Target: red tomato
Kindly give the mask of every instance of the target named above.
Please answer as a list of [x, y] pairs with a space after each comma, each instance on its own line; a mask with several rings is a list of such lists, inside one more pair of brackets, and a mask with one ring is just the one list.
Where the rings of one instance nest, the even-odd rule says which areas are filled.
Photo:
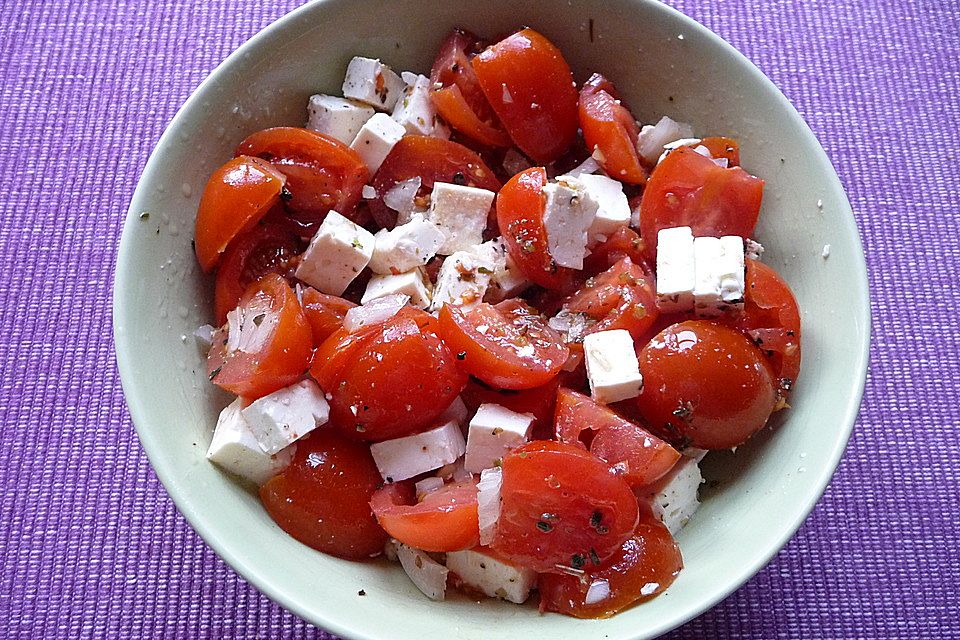
[[773, 370], [760, 350], [741, 332], [712, 321], [687, 321], [668, 327], [645, 346], [639, 354], [640, 371], [645, 381], [637, 402], [638, 410], [656, 433], [683, 449], [688, 444], [701, 449], [724, 449], [740, 445], [765, 424], [776, 403], [777, 396]]
[[359, 223], [365, 222], [354, 214], [360, 200], [362, 188], [369, 178], [369, 171], [359, 155], [343, 143], [333, 138], [307, 129], [288, 127], [278, 127], [263, 130], [250, 135], [238, 147], [235, 153], [259, 157], [268, 161], [286, 176], [289, 193], [286, 204], [304, 226], [304, 236], [312, 236], [319, 224], [331, 209]]
[[552, 437], [553, 419], [560, 379], [559, 375], [541, 386], [522, 390], [505, 390], [495, 389], [471, 377], [461, 394], [461, 397], [471, 414], [475, 413], [481, 404], [491, 403], [499, 405], [518, 413], [531, 413], [537, 418], [532, 428], [532, 439], [548, 439]]
[[611, 474], [606, 464], [582, 449], [572, 445], [549, 441], [535, 441], [519, 447], [504, 457], [502, 463], [501, 510], [491, 547], [517, 564], [542, 572], [562, 570], [565, 566], [582, 570], [588, 564], [598, 565], [617, 551], [632, 532], [638, 520], [638, 502], [626, 481]]
[[[558, 391], [555, 424], [556, 437], [559, 441], [578, 445], [589, 444], [589, 451], [612, 466], [632, 487], [640, 487], [650, 484], [665, 475], [679, 460], [680, 454], [668, 444], [634, 423], [620, 416], [607, 407], [596, 402], [587, 396], [563, 388]], [[594, 432], [588, 443], [583, 443], [583, 432], [587, 430]]]
[[252, 399], [261, 397], [295, 382], [303, 376], [309, 366], [313, 348], [309, 324], [304, 317], [295, 294], [285, 279], [276, 274], [268, 274], [247, 289], [237, 306], [235, 323], [229, 323], [215, 332], [207, 361], [209, 377], [217, 385], [237, 395]]
[[634, 264], [642, 266], [648, 273], [653, 272], [646, 263], [643, 242], [638, 234], [628, 227], [621, 227], [605, 241], [592, 249], [590, 254], [584, 259], [584, 271], [588, 273], [597, 273], [611, 267], [624, 257], [629, 257]]
[[578, 95], [570, 68], [559, 50], [542, 35], [531, 29], [524, 29], [485, 49], [473, 59], [473, 68], [480, 86], [493, 109], [500, 119], [514, 143], [528, 156], [537, 162], [548, 163], [559, 158], [569, 148], [576, 138], [578, 125], [577, 106]]
[[[584, 566], [585, 575], [581, 576], [554, 573], [540, 574], [538, 585], [540, 596], [540, 612], [552, 611], [580, 618], [606, 618], [636, 603], [652, 598], [670, 586], [683, 567], [680, 550], [667, 529], [650, 514], [644, 514], [632, 535], [613, 556], [598, 567]], [[604, 582], [608, 592], [606, 597], [587, 605], [587, 595], [592, 585], [596, 584], [594, 598]]]
[[216, 323], [221, 326], [226, 320], [227, 313], [233, 309], [249, 286], [268, 273], [276, 273], [288, 277], [292, 276], [303, 248], [300, 238], [283, 225], [274, 223], [266, 223], [254, 227], [236, 238], [228, 247], [216, 274], [214, 302]]
[[347, 311], [358, 305], [342, 298], [321, 293], [310, 287], [305, 287], [301, 294], [301, 303], [304, 315], [310, 325], [315, 346], [319, 346], [341, 327]]
[[470, 138], [485, 145], [497, 147], [511, 146], [510, 140], [485, 97], [479, 85], [470, 60], [480, 51], [476, 35], [460, 29], [454, 29], [443, 43], [431, 70], [431, 82], [433, 86], [442, 85], [441, 89], [434, 89], [431, 93], [432, 100], [439, 114], [451, 127]]
[[453, 354], [437, 335], [437, 321], [425, 312], [408, 307], [389, 320], [350, 334], [341, 328], [319, 347], [311, 373], [330, 397], [331, 421], [346, 433], [363, 440], [378, 441], [410, 435], [428, 428], [462, 390], [466, 382], [466, 375], [458, 368]]
[[722, 168], [706, 157], [687, 147], [681, 147], [672, 152], [654, 169], [644, 191], [640, 206], [640, 228], [646, 251], [651, 260], [655, 257], [658, 230], [670, 227], [691, 226], [694, 236], [712, 236], [735, 235], [749, 238], [756, 224], [761, 204], [764, 181], [750, 175], [738, 167]]
[[707, 148], [713, 158], [727, 158], [729, 167], [739, 166], [740, 162], [739, 145], [736, 140], [726, 137], [706, 137], [701, 140], [699, 144]]
[[546, 170], [541, 167], [534, 167], [517, 174], [504, 185], [496, 198], [496, 209], [498, 225], [510, 255], [520, 269], [531, 281], [548, 289], [561, 289], [568, 285], [575, 275], [572, 269], [557, 266], [550, 254], [543, 218], [545, 203], [543, 188], [547, 181]]
[[421, 187], [418, 196], [425, 196], [431, 192], [435, 182], [443, 182], [475, 187], [497, 192], [501, 186], [493, 172], [476, 153], [458, 143], [434, 137], [409, 135], [403, 137], [393, 148], [372, 180], [372, 185], [377, 193], [377, 199], [369, 201], [369, 206], [374, 219], [380, 227], [391, 228], [396, 225], [397, 213], [383, 203], [383, 196], [398, 183], [416, 177], [421, 178]]
[[587, 333], [625, 328], [636, 340], [655, 322], [658, 315], [654, 278], [645, 269], [633, 263], [629, 257], [624, 257], [608, 270], [591, 279], [576, 293], [568, 299], [564, 306], [568, 311], [583, 313], [598, 322], [588, 329]]
[[392, 537], [409, 546], [426, 551], [443, 552], [472, 548], [479, 543], [479, 532], [476, 481], [466, 480], [458, 483], [452, 483], [428, 494], [418, 504], [411, 482], [388, 484], [374, 494], [370, 503], [379, 523]]
[[630, 184], [644, 184], [647, 179], [647, 172], [641, 165], [636, 146], [639, 134], [639, 128], [634, 118], [626, 106], [622, 104], [612, 83], [600, 74], [593, 74], [581, 89], [579, 99], [579, 122], [588, 150], [599, 149], [600, 163], [605, 173], [614, 178]]
[[233, 238], [257, 223], [279, 200], [286, 179], [268, 163], [256, 158], [241, 156], [229, 161], [216, 170], [207, 182], [199, 205], [195, 226], [195, 251], [201, 267], [206, 273], [212, 270]]
[[293, 461], [287, 469], [267, 482], [260, 490], [260, 498], [267, 512], [282, 529], [299, 541], [317, 550], [347, 559], [365, 559], [381, 552], [388, 537], [377, 523], [368, 502], [382, 480], [367, 446], [350, 440], [330, 428], [320, 428], [297, 442]]

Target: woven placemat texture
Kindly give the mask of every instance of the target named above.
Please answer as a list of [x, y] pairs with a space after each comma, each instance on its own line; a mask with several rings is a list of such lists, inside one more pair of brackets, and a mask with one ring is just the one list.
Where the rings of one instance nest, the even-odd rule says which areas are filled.
[[[0, 32], [0, 164], [0, 322], [0, 636], [14, 638], [331, 638], [270, 602], [230, 570], [184, 522], [152, 472], [126, 412], [113, 354], [110, 307], [115, 256], [123, 217], [140, 171], [163, 128], [196, 85], [235, 47], [298, 3], [288, 0], [188, 0], [56, 2], [5, 2]], [[668, 636], [672, 638], [960, 638], [960, 472], [960, 355], [957, 311], [960, 307], [960, 176], [957, 139], [960, 118], [960, 5], [954, 0], [672, 0], [672, 4], [720, 34], [756, 62], [798, 107], [836, 165], [859, 221], [870, 271], [874, 320], [872, 365], [860, 418], [839, 472], [810, 518], [772, 563], [729, 599]]]

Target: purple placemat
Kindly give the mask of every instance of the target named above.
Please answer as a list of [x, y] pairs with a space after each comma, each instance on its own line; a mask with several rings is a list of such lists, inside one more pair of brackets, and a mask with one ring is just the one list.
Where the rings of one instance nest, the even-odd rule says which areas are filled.
[[[243, 0], [57, 3], [25, 0], [5, 3], [0, 31], [0, 167], [7, 186], [0, 191], [0, 423], [2, 427], [0, 521], [0, 636], [16, 638], [124, 638], [171, 637], [248, 638], [333, 638], [280, 609], [234, 574], [184, 522], [151, 471], [125, 410], [112, 350], [110, 308], [114, 258], [122, 220], [140, 170], [166, 123], [201, 79], [235, 47], [298, 3]], [[838, 474], [808, 522], [766, 569], [725, 602], [668, 636], [672, 638], [960, 638], [960, 488], [959, 330], [960, 222], [957, 137], [960, 130], [960, 6], [954, 1], [673, 0], [673, 4], [725, 37], [759, 65], [797, 106], [832, 157], [858, 217], [871, 274], [874, 321], [873, 360], [861, 416]]]

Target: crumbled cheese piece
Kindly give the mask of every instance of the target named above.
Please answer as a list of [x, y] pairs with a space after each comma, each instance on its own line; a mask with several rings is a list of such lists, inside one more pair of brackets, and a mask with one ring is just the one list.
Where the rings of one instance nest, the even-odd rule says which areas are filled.
[[335, 211], [330, 210], [304, 254], [295, 274], [297, 278], [323, 293], [339, 296], [369, 262], [374, 248], [374, 238], [372, 234]]
[[375, 275], [371, 277], [361, 300], [363, 305], [379, 297], [400, 294], [408, 296], [412, 305], [422, 309], [429, 307], [431, 302], [431, 294], [428, 281], [422, 269], [416, 269], [395, 275]]
[[465, 451], [465, 442], [459, 425], [454, 422], [450, 422], [425, 432], [372, 444], [370, 448], [374, 460], [384, 479], [389, 482], [404, 480], [428, 471], [432, 471], [457, 460]]
[[502, 476], [502, 467], [497, 467], [482, 470], [477, 487], [477, 495], [480, 544], [486, 546], [492, 542], [496, 534], [497, 524], [500, 514], [502, 500], [501, 496]]
[[376, 114], [362, 126], [350, 146], [359, 155], [366, 165], [371, 175], [375, 174], [389, 153], [405, 133], [404, 127], [385, 114]]
[[587, 193], [581, 180], [567, 177], [560, 177], [557, 182], [548, 184], [543, 187], [545, 199], [543, 223], [547, 238], [548, 250], [554, 262], [559, 266], [579, 269], [583, 269], [583, 260], [587, 252], [587, 233], [593, 222], [599, 205]]
[[765, 250], [761, 244], [751, 239], [748, 238], [744, 240], [745, 250], [745, 257], [756, 261], [760, 261]]
[[374, 251], [369, 266], [376, 274], [394, 274], [409, 271], [424, 265], [435, 255], [445, 239], [444, 235], [436, 225], [415, 215], [408, 223], [396, 226], [393, 230], [382, 229], [374, 236], [375, 242]]
[[241, 411], [252, 433], [262, 449], [269, 454], [275, 454], [321, 425], [327, 422], [329, 415], [329, 406], [324, 393], [316, 383], [308, 379], [291, 385], [260, 398]]
[[744, 247], [742, 238], [738, 236], [725, 236], [721, 238], [705, 237], [697, 237], [694, 241], [695, 270], [694, 303], [696, 313], [701, 316], [711, 317], [719, 315], [729, 308], [742, 306], [744, 291]]
[[370, 105], [381, 111], [392, 111], [397, 101], [403, 93], [405, 86], [403, 80], [386, 65], [377, 60], [363, 57], [354, 57], [348, 65], [342, 88], [343, 96], [348, 99], [354, 99]]
[[481, 302], [488, 287], [494, 271], [494, 264], [470, 252], [458, 251], [446, 258], [441, 266], [434, 291], [431, 309], [436, 311], [445, 304], [453, 304], [459, 306], [465, 311], [471, 309]]
[[507, 453], [526, 442], [535, 417], [529, 413], [518, 413], [496, 404], [482, 404], [470, 422], [467, 440], [464, 465], [466, 470], [472, 473], [479, 473], [498, 464]]
[[206, 458], [228, 472], [248, 480], [259, 486], [288, 466], [294, 454], [295, 446], [288, 447], [279, 451], [274, 455], [265, 453], [258, 443], [241, 411], [242, 401], [238, 398], [221, 411], [209, 448], [206, 454]]
[[642, 380], [633, 340], [626, 330], [619, 329], [597, 332], [587, 335], [583, 341], [585, 362], [592, 396], [597, 402], [606, 404], [636, 397], [639, 393], [642, 386]]
[[375, 113], [374, 109], [357, 101], [321, 94], [310, 96], [307, 110], [308, 114], [307, 128], [332, 137], [347, 145], [352, 142], [361, 128]]
[[442, 255], [450, 255], [458, 251], [466, 250], [482, 242], [482, 234], [487, 225], [488, 216], [495, 197], [493, 191], [441, 182], [436, 182], [433, 188], [430, 207], [426, 217], [439, 227], [444, 234], [446, 240], [437, 252]]
[[449, 132], [446, 128], [437, 118], [437, 113], [430, 96], [430, 79], [424, 76], [404, 71], [401, 76], [406, 86], [402, 97], [397, 101], [391, 117], [402, 126], [408, 134], [428, 136], [449, 137]]
[[692, 310], [694, 302], [693, 293], [696, 280], [694, 242], [691, 227], [673, 227], [659, 230], [656, 263], [656, 280], [657, 304], [660, 310], [666, 312], [682, 312]]
[[469, 249], [469, 251], [489, 261], [493, 266], [493, 275], [485, 297], [492, 302], [498, 302], [510, 297], [514, 297], [530, 286], [531, 282], [525, 277], [509, 253], [502, 236]]
[[397, 555], [406, 574], [422, 593], [432, 600], [444, 600], [448, 573], [448, 569], [434, 560], [427, 553], [395, 541]]
[[447, 552], [446, 567], [455, 574], [463, 584], [490, 597], [503, 599], [519, 604], [525, 602], [536, 583], [537, 575], [534, 571], [508, 563], [478, 549]]
[[580, 175], [580, 180], [590, 198], [598, 205], [594, 219], [588, 230], [588, 246], [592, 247], [605, 241], [619, 229], [630, 225], [631, 213], [627, 198], [623, 191], [622, 184], [618, 181], [602, 175], [587, 175]]

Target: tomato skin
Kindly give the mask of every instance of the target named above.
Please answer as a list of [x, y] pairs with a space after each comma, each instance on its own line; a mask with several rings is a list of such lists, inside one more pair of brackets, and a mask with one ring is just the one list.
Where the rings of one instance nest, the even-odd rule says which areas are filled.
[[647, 254], [651, 261], [655, 259], [658, 230], [670, 227], [691, 226], [694, 236], [715, 236], [734, 235], [750, 237], [758, 219], [762, 198], [764, 181], [750, 175], [738, 167], [723, 168], [688, 147], [681, 147], [671, 152], [653, 171], [643, 193], [640, 205], [640, 230]]
[[216, 265], [230, 242], [240, 233], [256, 224], [279, 200], [286, 178], [268, 163], [253, 157], [239, 156], [219, 167], [208, 180], [199, 204], [195, 225], [195, 252], [203, 272], [210, 272]]
[[[683, 568], [682, 557], [678, 546], [667, 529], [650, 514], [644, 513], [632, 536], [625, 541], [620, 549], [599, 567], [584, 566], [584, 577], [548, 572], [539, 576], [540, 612], [550, 611], [581, 618], [607, 618], [637, 603], [654, 597], [669, 587]], [[607, 580], [610, 596], [592, 604], [585, 604], [590, 585], [599, 580]], [[644, 588], [651, 583], [658, 586], [648, 593]]]
[[236, 155], [256, 156], [269, 162], [286, 177], [290, 197], [286, 204], [304, 227], [304, 236], [310, 238], [331, 208], [361, 224], [365, 221], [356, 215], [357, 205], [360, 201], [363, 185], [367, 183], [370, 173], [359, 155], [348, 146], [333, 138], [304, 128], [276, 127], [255, 132], [241, 142], [236, 151]]
[[[260, 327], [263, 323], [273, 327], [262, 340], [249, 351], [239, 348], [231, 349], [228, 343], [229, 336], [227, 326], [222, 327], [215, 332], [207, 360], [207, 370], [211, 380], [221, 388], [248, 399], [256, 399], [293, 383], [302, 378], [310, 364], [313, 351], [310, 328], [303, 314], [296, 296], [284, 278], [272, 273], [264, 276], [248, 288], [239, 302], [238, 309], [239, 324], [250, 330], [250, 321]], [[257, 324], [256, 317], [263, 319]]]
[[572, 445], [549, 441], [534, 441], [517, 448], [502, 459], [501, 511], [495, 536], [490, 546], [513, 562], [540, 572], [557, 571], [557, 565], [580, 568], [591, 562], [601, 562], [616, 552], [633, 531], [638, 519], [638, 501], [625, 481], [611, 474], [606, 464], [582, 449]]
[[369, 558], [381, 552], [388, 537], [378, 524], [368, 503], [382, 479], [367, 447], [346, 438], [332, 429], [322, 427], [297, 442], [297, 450], [289, 467], [262, 486], [259, 495], [266, 510], [279, 526], [297, 540], [315, 549], [338, 557], [357, 560]]
[[578, 121], [577, 104], [578, 96], [569, 66], [558, 49], [542, 35], [531, 29], [524, 29], [485, 49], [472, 60], [473, 68], [484, 94], [515, 144], [528, 156], [537, 162], [548, 163], [557, 159], [571, 146], [577, 135]]
[[636, 232], [628, 227], [621, 227], [606, 240], [592, 249], [590, 254], [584, 258], [584, 272], [589, 273], [598, 273], [613, 266], [624, 257], [628, 257], [633, 263], [642, 267], [648, 274], [652, 274], [652, 270], [647, 263], [644, 250], [644, 243]]
[[[524, 389], [540, 386], [556, 376], [567, 359], [568, 351], [557, 332], [548, 326], [532, 307], [519, 300], [511, 299], [494, 306], [483, 302], [465, 314], [455, 305], [445, 305], [440, 309], [439, 332], [444, 341], [457, 356], [460, 367], [486, 383], [502, 389]], [[487, 327], [482, 332], [477, 327]]]
[[338, 330], [342, 327], [343, 320], [348, 310], [357, 306], [348, 300], [338, 297], [321, 293], [311, 287], [304, 287], [301, 294], [301, 304], [304, 315], [310, 325], [315, 346], [319, 346]]
[[563, 307], [569, 311], [583, 313], [597, 321], [586, 333], [619, 329], [627, 330], [635, 340], [645, 333], [654, 323], [658, 316], [654, 277], [642, 267], [636, 264], [628, 257], [624, 257], [609, 269], [588, 281], [585, 285], [566, 301]]
[[368, 202], [374, 221], [382, 227], [392, 229], [396, 224], [398, 213], [385, 205], [382, 198], [396, 184], [415, 177], [421, 177], [421, 188], [417, 195], [424, 196], [431, 193], [435, 182], [455, 183], [485, 189], [496, 192], [500, 189], [500, 184], [495, 175], [478, 154], [459, 143], [434, 137], [406, 135], [392, 149], [373, 178], [371, 183], [377, 193], [377, 198]]
[[598, 149], [602, 158], [601, 166], [608, 175], [623, 182], [631, 184], [644, 184], [648, 176], [641, 163], [636, 147], [640, 129], [628, 108], [622, 104], [612, 83], [600, 74], [593, 74], [580, 91], [578, 108], [580, 125], [588, 150]]
[[426, 551], [441, 552], [462, 550], [474, 547], [479, 543], [479, 532], [476, 481], [466, 480], [458, 483], [451, 483], [428, 494], [418, 504], [411, 482], [389, 484], [378, 490], [370, 500], [370, 504], [380, 524], [392, 537], [409, 546]]
[[763, 426], [776, 405], [777, 391], [772, 368], [760, 350], [742, 333], [716, 322], [697, 320], [672, 325], [652, 339], [638, 354], [644, 384], [637, 401], [638, 412], [648, 421], [653, 432], [681, 448], [688, 444], [701, 449], [724, 449], [740, 445]]

